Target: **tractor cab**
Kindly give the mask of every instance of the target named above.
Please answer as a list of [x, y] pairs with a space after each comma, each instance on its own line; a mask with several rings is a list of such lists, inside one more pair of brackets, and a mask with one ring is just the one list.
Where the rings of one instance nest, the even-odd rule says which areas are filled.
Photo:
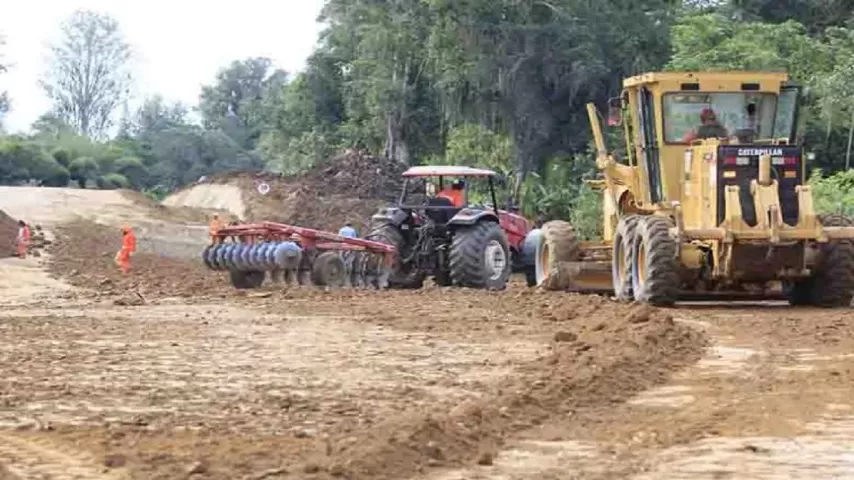
[[398, 256], [389, 284], [394, 288], [413, 288], [421, 285], [425, 277], [432, 276], [439, 285], [446, 286], [453, 284], [475, 288], [504, 288], [511, 272], [516, 265], [527, 234], [532, 228], [532, 223], [517, 213], [498, 208], [496, 183], [502, 183], [498, 174], [491, 170], [460, 166], [414, 166], [403, 173], [404, 185], [396, 206], [380, 208], [371, 218], [372, 231], [367, 238], [393, 245], [397, 248]]
[[515, 206], [508, 202], [507, 209], [498, 208], [498, 196], [495, 188], [504, 184], [503, 179], [495, 171], [464, 166], [418, 166], [412, 167], [403, 173], [404, 183], [397, 208], [412, 211], [416, 214], [426, 217], [440, 225], [469, 224], [474, 220], [487, 216], [497, 221], [507, 233], [511, 245], [516, 245], [532, 228], [531, 223], [520, 214]]
[[[398, 208], [413, 211], [428, 218], [441, 225], [450, 224], [453, 218], [466, 210], [465, 215], [476, 210], [499, 217], [499, 212], [496, 207], [496, 200], [494, 180], [498, 175], [491, 170], [460, 166], [415, 166], [403, 172], [404, 184], [398, 203]], [[491, 208], [473, 205], [474, 198], [481, 196], [485, 193], [492, 202]]]

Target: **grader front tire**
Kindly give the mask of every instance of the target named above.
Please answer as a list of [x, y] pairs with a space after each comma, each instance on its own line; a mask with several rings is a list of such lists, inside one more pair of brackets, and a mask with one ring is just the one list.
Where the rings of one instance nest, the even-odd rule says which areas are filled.
[[633, 245], [634, 255], [632, 277], [632, 288], [635, 301], [646, 303], [657, 306], [669, 306], [675, 303], [679, 294], [680, 280], [678, 272], [677, 247], [677, 241], [669, 235], [669, 230], [672, 226], [669, 219], [658, 216], [649, 216], [638, 220]]
[[612, 253], [612, 271], [613, 285], [615, 296], [619, 301], [627, 302], [633, 300], [632, 280], [632, 276], [634, 268], [634, 250], [633, 246], [637, 225], [641, 217], [637, 215], [629, 215], [620, 219], [613, 238]]
[[[854, 243], [846, 240], [822, 245], [821, 257], [814, 276], [808, 279], [795, 283], [788, 292], [789, 301], [793, 305], [813, 305], [826, 308], [842, 308], [851, 306], [854, 299]], [[854, 220], [842, 215], [833, 214], [820, 217], [820, 221], [823, 226], [854, 226]]]
[[548, 290], [565, 290], [571, 286], [572, 278], [572, 272], [568, 269], [560, 267], [562, 262], [574, 262], [580, 259], [580, 246], [572, 226], [569, 222], [561, 221], [551, 221], [544, 224], [541, 230], [540, 240], [537, 246], [535, 262], [535, 269], [536, 285]]

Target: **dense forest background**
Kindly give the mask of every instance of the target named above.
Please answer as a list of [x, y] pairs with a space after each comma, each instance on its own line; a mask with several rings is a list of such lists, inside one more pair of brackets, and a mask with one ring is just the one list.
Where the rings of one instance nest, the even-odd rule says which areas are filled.
[[[133, 51], [114, 19], [94, 12], [78, 11], [61, 26], [63, 40], [52, 46], [53, 57], [41, 83], [55, 106], [34, 124], [30, 135], [0, 134], [0, 183], [63, 186], [70, 183], [86, 188], [134, 188], [159, 197], [204, 175], [237, 169], [300, 173], [345, 148], [363, 148], [410, 165], [440, 162], [488, 166], [506, 173], [529, 215], [570, 216], [594, 229], [598, 221], [589, 214], [598, 201], [580, 180], [594, 175], [585, 103], [593, 100], [600, 105], [619, 93], [621, 78], [644, 71], [666, 69], [768, 69], [788, 71], [810, 91], [800, 130], [808, 150], [816, 153], [813, 178], [824, 210], [854, 210], [854, 174], [849, 171], [854, 119], [854, 0], [327, 0], [320, 19], [327, 27], [302, 73], [278, 71], [267, 58], [236, 59], [201, 90], [197, 106], [170, 104], [158, 97], [147, 98], [136, 112], [127, 109]], [[15, 100], [0, 92], [0, 123]]]

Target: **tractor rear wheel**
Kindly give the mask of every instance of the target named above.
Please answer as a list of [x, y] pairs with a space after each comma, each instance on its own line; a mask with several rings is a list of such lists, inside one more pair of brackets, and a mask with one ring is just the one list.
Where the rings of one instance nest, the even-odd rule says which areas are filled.
[[340, 287], [344, 285], [345, 281], [346, 271], [344, 262], [339, 253], [334, 251], [326, 251], [318, 255], [314, 260], [311, 271], [311, 280], [314, 285], [321, 286]]
[[657, 306], [668, 306], [674, 304], [677, 299], [680, 285], [679, 266], [677, 259], [677, 240], [670, 236], [669, 231], [672, 225], [668, 218], [653, 215], [641, 218], [637, 222], [633, 247], [634, 254], [632, 274], [632, 290], [635, 301], [646, 303]]
[[539, 242], [537, 247], [535, 259], [535, 277], [537, 286], [550, 290], [564, 290], [570, 287], [572, 279], [570, 269], [561, 269], [561, 262], [577, 262], [580, 258], [580, 246], [572, 226], [568, 221], [550, 221], [543, 225]]
[[[789, 302], [793, 305], [804, 305], [809, 304], [826, 308], [850, 307], [854, 298], [854, 245], [851, 241], [845, 240], [821, 245], [821, 256], [817, 265], [815, 274], [810, 278], [792, 284], [788, 289]], [[818, 217], [820, 222], [823, 226], [854, 226], [854, 220], [845, 216], [833, 214]]]
[[629, 301], [633, 300], [632, 286], [632, 276], [634, 260], [634, 251], [633, 246], [637, 224], [641, 217], [637, 215], [629, 215], [621, 218], [614, 233], [612, 249], [612, 270], [613, 286], [616, 298], [620, 301]]
[[265, 278], [265, 271], [241, 271], [231, 270], [229, 272], [232, 285], [238, 289], [252, 289], [260, 287], [262, 285]]
[[499, 224], [492, 221], [481, 221], [473, 226], [457, 228], [454, 233], [449, 257], [450, 275], [455, 285], [464, 287], [494, 290], [500, 290], [505, 288], [511, 272], [510, 250], [506, 234]]
[[391, 268], [391, 272], [388, 280], [389, 288], [402, 289], [420, 289], [423, 285], [425, 276], [423, 272], [417, 270], [414, 265], [405, 265], [401, 264], [400, 259], [401, 254], [408, 250], [404, 236], [399, 229], [389, 224], [383, 224], [375, 227], [365, 239], [395, 246], [397, 250], [397, 255]]

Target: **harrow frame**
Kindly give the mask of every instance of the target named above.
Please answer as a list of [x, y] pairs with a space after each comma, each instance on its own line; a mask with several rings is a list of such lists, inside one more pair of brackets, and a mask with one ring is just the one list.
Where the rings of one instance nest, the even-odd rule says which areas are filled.
[[[301, 284], [308, 283], [303, 274], [310, 273], [311, 283], [327, 286], [338, 286], [338, 281], [329, 280], [330, 276], [336, 278], [344, 268], [342, 283], [346, 285], [372, 283], [364, 278], [376, 279], [374, 285], [378, 288], [388, 288], [387, 278], [397, 253], [395, 246], [379, 242], [357, 238], [343, 237], [331, 232], [281, 223], [264, 221], [259, 223], [226, 226], [217, 231], [211, 244], [203, 251], [202, 258], [207, 267], [213, 270], [227, 270], [231, 274], [232, 284], [238, 288], [258, 288], [263, 282], [266, 272], [270, 272], [273, 281], [278, 281], [278, 275], [289, 270], [297, 274], [297, 281]], [[275, 261], [276, 250], [289, 243], [296, 245], [287, 246], [287, 250], [299, 252], [299, 267], [287, 269]], [[370, 271], [366, 270], [367, 258], [381, 256], [381, 261], [375, 262]], [[343, 257], [351, 252], [349, 267], [345, 268]], [[241, 249], [226, 247], [228, 245], [247, 246]], [[217, 251], [224, 248], [228, 253], [218, 255]], [[335, 274], [329, 274], [330, 268]]]

